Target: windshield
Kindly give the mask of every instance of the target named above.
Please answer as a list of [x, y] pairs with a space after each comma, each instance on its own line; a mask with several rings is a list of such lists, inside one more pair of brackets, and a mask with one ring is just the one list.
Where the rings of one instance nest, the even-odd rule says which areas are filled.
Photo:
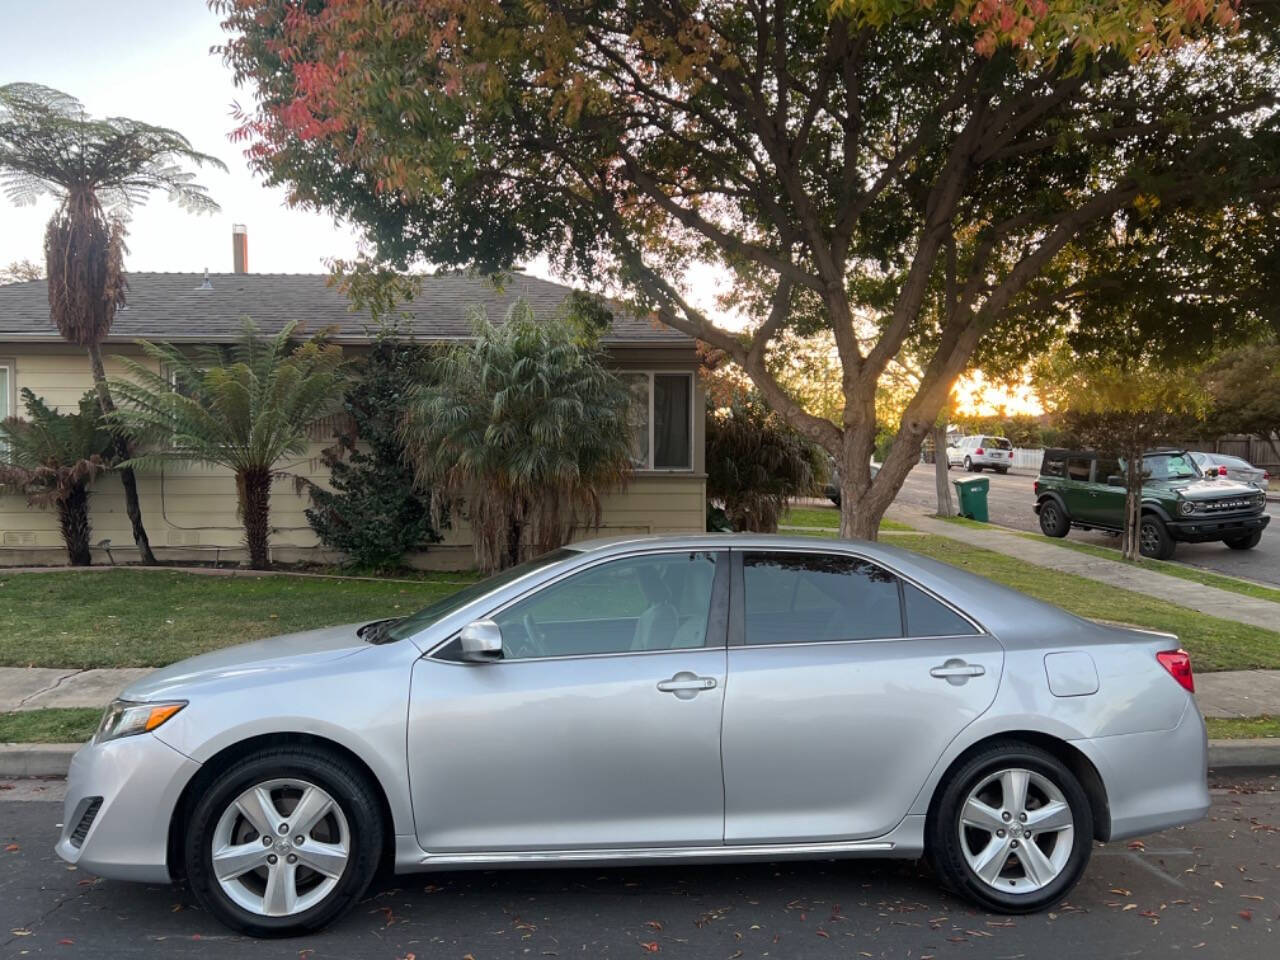
[[560, 548], [505, 570], [438, 600], [415, 613], [397, 622], [387, 630], [385, 636], [392, 640], [400, 640], [411, 636], [471, 602], [539, 569], [558, 562], [579, 552], [568, 548]]
[[1190, 456], [1184, 453], [1164, 453], [1144, 456], [1142, 462], [1143, 475], [1154, 480], [1173, 480], [1194, 478], [1200, 475]]

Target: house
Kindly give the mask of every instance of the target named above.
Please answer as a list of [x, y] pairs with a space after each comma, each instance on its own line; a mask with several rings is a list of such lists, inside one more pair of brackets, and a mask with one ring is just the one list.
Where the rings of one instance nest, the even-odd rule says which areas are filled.
[[[603, 343], [619, 373], [630, 383], [636, 401], [635, 473], [626, 488], [605, 498], [600, 535], [705, 529], [704, 421], [694, 340], [650, 320], [616, 312]], [[300, 321], [310, 333], [328, 328], [347, 353], [357, 354], [370, 343], [373, 325], [369, 315], [351, 311], [345, 297], [327, 284], [325, 275], [233, 273], [129, 273], [128, 305], [118, 313], [104, 348], [108, 376], [123, 375], [118, 356], [143, 357], [137, 339], [193, 344], [213, 344], [237, 340], [244, 316], [251, 317], [264, 333], [276, 333], [287, 321]], [[244, 559], [234, 482], [225, 470], [190, 465], [138, 476], [144, 522], [159, 561]], [[73, 409], [92, 384], [86, 352], [63, 341], [50, 321], [45, 281], [29, 281], [0, 286], [0, 417], [20, 413], [20, 389], [28, 388], [58, 409]], [[398, 328], [419, 342], [446, 342], [469, 338], [471, 309], [482, 307], [490, 318], [500, 320], [516, 297], [526, 298], [538, 316], [554, 316], [572, 290], [568, 287], [518, 273], [499, 289], [485, 279], [451, 275], [428, 277]], [[54, 512], [29, 508], [21, 495], [0, 495], [0, 566], [66, 561]], [[274, 486], [271, 507], [273, 560], [284, 562], [333, 560], [305, 521], [306, 495], [297, 494], [292, 480], [283, 476]], [[95, 544], [107, 539], [116, 560], [137, 559], [118, 478], [106, 474], [92, 486], [90, 513]], [[439, 569], [467, 568], [472, 561], [468, 530], [456, 523], [444, 540], [413, 560], [416, 565]], [[279, 465], [282, 471], [324, 483], [329, 475], [318, 454], [332, 441], [333, 423], [316, 428], [307, 457]], [[246, 261], [237, 247], [236, 267]], [[108, 558], [96, 548], [95, 562]]]

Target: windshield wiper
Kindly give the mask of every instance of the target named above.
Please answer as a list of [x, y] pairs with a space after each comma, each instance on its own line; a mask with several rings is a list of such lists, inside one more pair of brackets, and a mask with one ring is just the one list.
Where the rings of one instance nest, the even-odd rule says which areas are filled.
[[387, 633], [394, 624], [399, 623], [402, 618], [388, 618], [364, 624], [357, 631], [357, 636], [371, 644], [377, 645], [388, 641]]

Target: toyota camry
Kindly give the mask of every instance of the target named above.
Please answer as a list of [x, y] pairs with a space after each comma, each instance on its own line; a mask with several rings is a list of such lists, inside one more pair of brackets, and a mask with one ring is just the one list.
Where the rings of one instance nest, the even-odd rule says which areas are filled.
[[1190, 661], [1173, 636], [1092, 623], [950, 566], [881, 544], [750, 535], [602, 539], [554, 551], [461, 590], [408, 617], [282, 636], [210, 653], [157, 671], [123, 691], [70, 768], [59, 855], [102, 877], [153, 883], [185, 880], [202, 906], [233, 929], [264, 936], [313, 932], [357, 902], [382, 862], [401, 872], [503, 867], [870, 857], [930, 858], [941, 881], [990, 911], [1029, 912], [1061, 900], [1087, 868], [1093, 841], [1115, 841], [1194, 821], [1208, 811], [1205, 728], [1194, 703]]

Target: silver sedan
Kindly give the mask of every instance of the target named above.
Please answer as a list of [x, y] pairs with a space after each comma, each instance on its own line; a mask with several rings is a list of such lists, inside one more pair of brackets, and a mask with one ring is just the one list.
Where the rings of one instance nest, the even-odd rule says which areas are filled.
[[125, 690], [71, 766], [59, 855], [102, 877], [158, 883], [185, 877], [201, 904], [228, 926], [259, 936], [314, 931], [353, 906], [384, 860], [400, 872], [493, 867], [858, 857], [930, 857], [943, 881], [987, 909], [1009, 912], [1035, 911], [1060, 900], [1086, 870], [1093, 840], [1119, 840], [1197, 820], [1208, 811], [1205, 728], [1193, 702], [1191, 664], [1174, 637], [1096, 624], [919, 555], [872, 543], [743, 535], [598, 540], [553, 552], [458, 592], [407, 618], [284, 636], [212, 653], [158, 671]]

